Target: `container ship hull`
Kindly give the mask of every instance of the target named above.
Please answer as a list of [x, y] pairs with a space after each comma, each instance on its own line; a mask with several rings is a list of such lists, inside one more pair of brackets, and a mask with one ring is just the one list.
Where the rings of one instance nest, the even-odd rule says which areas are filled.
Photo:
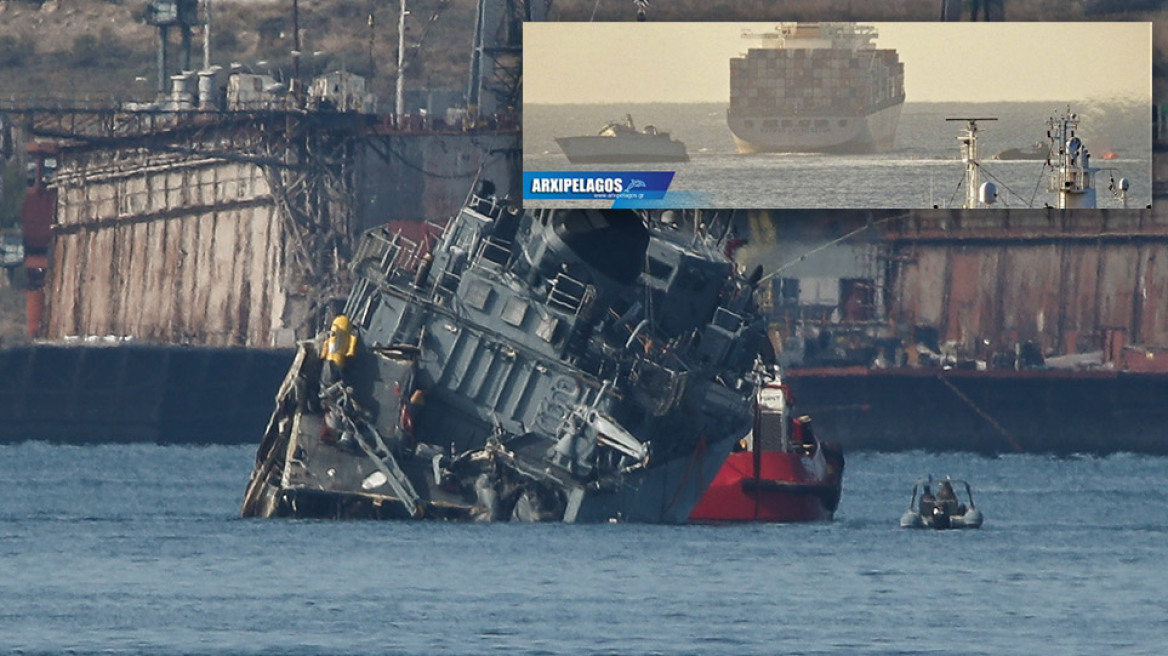
[[810, 119], [775, 117], [762, 115], [730, 117], [728, 123], [739, 153], [750, 154], [769, 152], [813, 152], [835, 154], [869, 154], [893, 149], [900, 115], [903, 103], [897, 102], [865, 116], [825, 115]]

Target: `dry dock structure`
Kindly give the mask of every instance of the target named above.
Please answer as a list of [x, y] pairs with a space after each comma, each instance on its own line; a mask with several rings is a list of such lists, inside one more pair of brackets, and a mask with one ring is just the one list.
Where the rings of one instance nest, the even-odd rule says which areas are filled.
[[[423, 249], [437, 222], [458, 212], [475, 180], [490, 180], [500, 196], [519, 197], [519, 29], [523, 19], [541, 17], [519, 0], [483, 0], [478, 4], [469, 85], [460, 103], [432, 111], [430, 99], [405, 102], [400, 75], [395, 111], [379, 113], [361, 78], [342, 71], [288, 83], [245, 71], [214, 68], [170, 76], [171, 87], [150, 102], [25, 98], [0, 99], [0, 154], [27, 149], [33, 170], [22, 213], [29, 333], [39, 343], [0, 351], [0, 442], [39, 439], [62, 441], [253, 442], [261, 436], [273, 396], [297, 340], [313, 335], [338, 307], [351, 285], [348, 268], [357, 239], [367, 228], [391, 222], [400, 229], [400, 243]], [[160, 55], [160, 90], [168, 78]]]
[[[347, 289], [346, 265], [357, 234], [388, 219], [418, 220], [452, 215], [477, 175], [509, 184], [509, 156], [518, 132], [494, 127], [471, 132], [444, 127], [388, 128], [373, 115], [281, 112], [198, 113], [161, 119], [151, 114], [118, 115], [112, 112], [95, 125], [107, 132], [93, 137], [74, 128], [51, 156], [58, 162], [48, 183], [55, 197], [54, 216], [37, 219], [49, 222], [52, 240], [45, 277], [45, 309], [38, 335], [53, 340], [92, 335], [128, 336], [154, 342], [219, 346], [285, 347], [310, 334], [330, 301]], [[58, 120], [75, 118], [69, 113], [47, 115]], [[36, 132], [53, 133], [42, 121]]]
[[[31, 334], [54, 343], [5, 351], [0, 409], [7, 418], [0, 442], [36, 438], [66, 441], [246, 442], [258, 439], [295, 341], [310, 336], [344, 298], [350, 285], [348, 265], [356, 239], [367, 228], [395, 219], [418, 244], [427, 234], [423, 220], [453, 215], [476, 177], [489, 178], [508, 190], [518, 146], [517, 124], [500, 117], [474, 127], [408, 118], [398, 123], [363, 113], [268, 111], [161, 113], [76, 109], [15, 113], [40, 141], [30, 152], [39, 175], [25, 205], [26, 263]], [[178, 353], [152, 344], [188, 346]]]

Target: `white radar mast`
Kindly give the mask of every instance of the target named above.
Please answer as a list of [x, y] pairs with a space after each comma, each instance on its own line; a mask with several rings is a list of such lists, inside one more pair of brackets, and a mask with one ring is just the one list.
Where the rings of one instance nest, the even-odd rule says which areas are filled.
[[963, 182], [965, 189], [965, 200], [963, 204], [963, 209], [974, 209], [988, 206], [995, 202], [997, 198], [996, 188], [991, 182], [984, 185], [979, 185], [980, 161], [977, 148], [978, 121], [996, 121], [996, 118], [988, 118], [946, 118], [945, 121], [966, 121], [966, 126], [957, 138], [960, 146], [962, 160], [965, 165], [965, 176]]
[[1047, 134], [1052, 146], [1051, 152], [1056, 154], [1056, 161], [1050, 162], [1052, 168], [1047, 189], [1057, 195], [1057, 208], [1062, 209], [1091, 209], [1096, 207], [1096, 194], [1094, 186], [1095, 173], [1099, 170], [1090, 166], [1090, 155], [1088, 150], [1075, 133], [1078, 128], [1078, 119], [1076, 114], [1070, 113], [1069, 108], [1062, 116], [1049, 118], [1049, 128]]

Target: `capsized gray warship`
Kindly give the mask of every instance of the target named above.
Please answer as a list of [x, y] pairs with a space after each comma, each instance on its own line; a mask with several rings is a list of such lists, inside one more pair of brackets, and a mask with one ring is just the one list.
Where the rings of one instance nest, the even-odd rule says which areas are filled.
[[716, 240], [700, 230], [687, 232], [633, 210], [521, 210], [498, 202], [482, 185], [429, 250], [381, 227], [365, 234], [353, 262], [355, 281], [336, 330], [300, 344], [259, 449], [241, 512], [246, 517], [419, 518], [585, 522], [620, 521], [683, 523], [737, 441], [751, 430], [756, 358], [766, 339], [754, 301], [753, 282], [738, 275]]

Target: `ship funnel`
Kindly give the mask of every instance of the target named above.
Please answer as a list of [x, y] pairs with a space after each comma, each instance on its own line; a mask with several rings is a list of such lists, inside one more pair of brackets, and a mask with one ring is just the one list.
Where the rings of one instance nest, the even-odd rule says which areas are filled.
[[202, 70], [198, 72], [198, 108], [201, 110], [207, 110], [216, 109], [217, 104], [215, 95], [215, 85], [216, 77], [219, 67], [212, 67], [214, 68]]
[[172, 85], [171, 102], [174, 110], [188, 110], [193, 108], [194, 104], [194, 100], [190, 86], [190, 82], [193, 74], [187, 70], [182, 73], [171, 76]]

